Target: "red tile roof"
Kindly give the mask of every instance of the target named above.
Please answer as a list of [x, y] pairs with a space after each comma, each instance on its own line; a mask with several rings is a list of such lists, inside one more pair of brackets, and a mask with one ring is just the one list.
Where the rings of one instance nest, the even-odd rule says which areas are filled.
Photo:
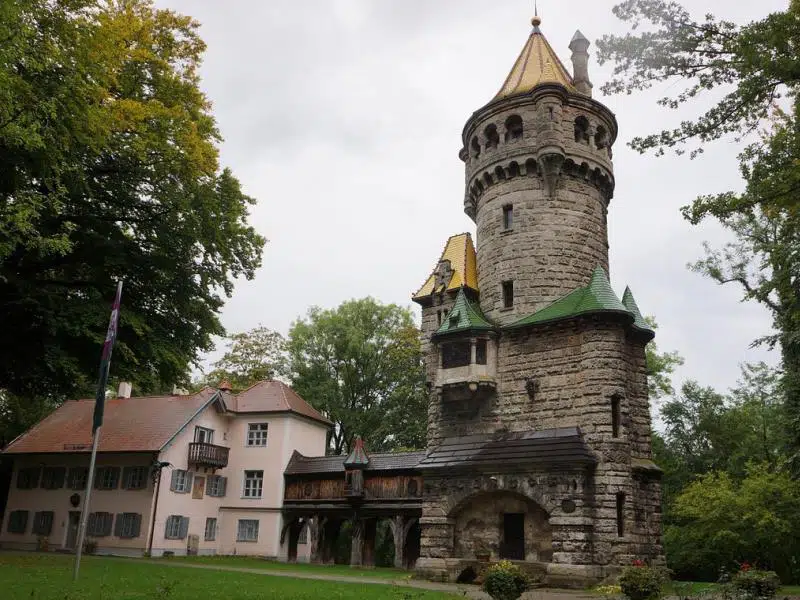
[[[183, 396], [153, 396], [110, 399], [106, 401], [103, 425], [98, 450], [102, 452], [135, 452], [158, 451], [211, 400], [217, 390], [206, 388], [196, 394]], [[12, 454], [33, 453], [88, 452], [91, 448], [92, 419], [95, 400], [78, 400], [67, 402], [11, 443], [3, 452]]]
[[[185, 425], [212, 400], [218, 390], [206, 388], [194, 395], [153, 396], [110, 399], [106, 401], [104, 420], [98, 451], [103, 452], [138, 452], [159, 451]], [[41, 453], [90, 452], [94, 400], [78, 400], [67, 402], [11, 443], [3, 452], [12, 454]], [[286, 412], [293, 413], [327, 425], [331, 423], [283, 382], [276, 381], [262, 381], [236, 395], [222, 391], [221, 396], [227, 410], [233, 413], [263, 413]]]
[[297, 414], [327, 425], [332, 425], [332, 423], [295, 392], [288, 384], [275, 380], [268, 380], [257, 383], [236, 395], [224, 395], [225, 403], [229, 410], [239, 413], [288, 412]]

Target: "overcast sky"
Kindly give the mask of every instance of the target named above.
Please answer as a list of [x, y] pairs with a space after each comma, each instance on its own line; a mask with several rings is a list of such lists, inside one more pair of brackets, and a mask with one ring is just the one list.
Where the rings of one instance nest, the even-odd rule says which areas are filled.
[[[239, 282], [221, 317], [230, 333], [262, 324], [286, 334], [291, 322], [314, 305], [333, 307], [346, 300], [370, 295], [382, 301], [411, 306], [410, 297], [432, 270], [448, 235], [475, 229], [462, 210], [464, 166], [458, 158], [461, 130], [471, 113], [492, 99], [529, 35], [532, 2], [525, 0], [225, 0], [157, 0], [157, 4], [192, 16], [202, 23], [201, 34], [208, 45], [201, 81], [225, 139], [220, 158], [240, 179], [246, 192], [258, 200], [250, 221], [269, 241], [256, 280]], [[741, 361], [776, 360], [765, 351], [748, 349], [751, 341], [769, 330], [770, 316], [759, 306], [740, 303], [741, 292], [735, 287], [720, 287], [685, 268], [702, 254], [702, 241], [720, 244], [725, 238], [713, 224], [693, 227], [682, 219], [678, 209], [700, 194], [740, 188], [734, 141], [715, 143], [700, 158], [639, 156], [625, 145], [630, 138], [677, 122], [691, 113], [675, 113], [654, 104], [660, 93], [605, 97], [598, 90], [611, 72], [591, 58], [590, 71], [596, 97], [616, 113], [620, 131], [614, 150], [616, 188], [608, 217], [612, 284], [619, 294], [630, 284], [643, 313], [657, 316], [659, 348], [679, 350], [687, 359], [678, 379], [692, 378], [724, 390], [735, 384]], [[577, 27], [591, 40], [624, 28], [611, 12], [612, 3], [599, 0], [540, 0], [543, 32], [565, 63], [570, 66], [568, 42]], [[687, 0], [683, 3], [698, 15], [710, 12], [743, 23], [785, 7], [787, 0], [764, 0], [755, 4], [722, 0]]]

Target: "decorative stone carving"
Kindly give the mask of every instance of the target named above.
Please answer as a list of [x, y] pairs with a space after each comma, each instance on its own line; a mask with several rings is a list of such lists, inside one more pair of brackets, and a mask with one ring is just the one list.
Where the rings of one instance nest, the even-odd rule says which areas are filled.
[[528, 395], [531, 400], [535, 400], [535, 396], [539, 389], [539, 381], [532, 377], [528, 377], [525, 381], [525, 388]]

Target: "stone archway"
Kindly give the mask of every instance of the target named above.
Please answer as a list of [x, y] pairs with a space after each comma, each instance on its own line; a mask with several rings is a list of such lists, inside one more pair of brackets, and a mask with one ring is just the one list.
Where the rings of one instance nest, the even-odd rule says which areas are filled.
[[537, 562], [548, 562], [552, 560], [552, 533], [548, 513], [535, 501], [520, 493], [506, 490], [478, 492], [463, 500], [452, 510], [449, 516], [454, 525], [454, 557], [459, 558], [496, 560], [504, 558]]

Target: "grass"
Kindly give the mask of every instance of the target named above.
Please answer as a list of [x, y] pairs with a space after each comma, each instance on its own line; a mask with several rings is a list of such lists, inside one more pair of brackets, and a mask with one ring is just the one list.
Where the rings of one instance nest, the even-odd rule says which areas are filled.
[[[664, 588], [664, 594], [669, 597], [682, 597], [707, 593], [712, 593], [720, 587], [720, 584], [708, 582], [669, 581]], [[800, 585], [788, 585], [780, 588], [777, 594], [778, 599], [788, 596], [800, 597]], [[617, 586], [598, 586], [588, 591], [601, 595], [620, 595], [619, 591], [612, 592], [612, 588]]]
[[159, 562], [184, 563], [243, 568], [289, 572], [381, 579], [398, 580], [408, 579], [413, 576], [413, 572], [391, 568], [357, 568], [346, 565], [328, 565], [301, 563], [289, 563], [263, 559], [255, 557], [235, 556], [193, 556], [191, 557], [176, 557], [152, 559]]
[[328, 600], [453, 600], [458, 597], [437, 592], [375, 584], [343, 583], [226, 571], [183, 568], [136, 560], [118, 560], [99, 557], [84, 557], [78, 583], [72, 583], [73, 556], [44, 554], [0, 554], [0, 596], [5, 600], [191, 600], [198, 598], [206, 600], [309, 600], [321, 598]]

